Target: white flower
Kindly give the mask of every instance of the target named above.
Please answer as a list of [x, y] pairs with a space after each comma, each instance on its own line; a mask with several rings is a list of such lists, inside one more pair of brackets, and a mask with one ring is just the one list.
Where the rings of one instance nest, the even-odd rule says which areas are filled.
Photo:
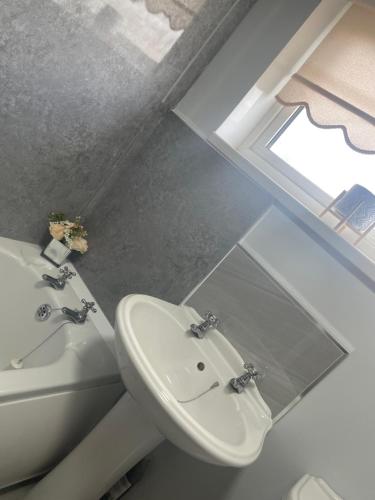
[[64, 238], [64, 232], [65, 230], [64, 225], [63, 225], [59, 223], [50, 223], [49, 228], [50, 235], [55, 239], [60, 241], [61, 240]]
[[69, 247], [71, 250], [75, 250], [80, 252], [81, 254], [85, 253], [88, 249], [88, 243], [86, 239], [82, 237], [77, 237], [72, 239], [70, 244]]

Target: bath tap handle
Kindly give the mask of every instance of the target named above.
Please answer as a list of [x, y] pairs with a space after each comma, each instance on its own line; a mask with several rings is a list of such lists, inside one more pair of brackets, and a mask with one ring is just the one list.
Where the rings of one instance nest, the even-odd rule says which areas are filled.
[[68, 266], [63, 266], [65, 267], [59, 269], [59, 271], [60, 275], [58, 277], [54, 277], [47, 274], [42, 274], [42, 279], [48, 282], [51, 287], [57, 290], [63, 290], [65, 287], [67, 280], [73, 278], [71, 277], [76, 276], [76, 273], [69, 270]]
[[97, 311], [97, 310], [94, 306], [96, 305], [95, 302], [86, 301], [83, 297], [83, 299], [81, 299], [81, 304], [82, 302], [84, 306], [83, 309], [87, 312], [90, 310], [94, 313], [98, 312]]
[[88, 314], [90, 310], [95, 314], [98, 310], [94, 307], [96, 302], [89, 302], [84, 299], [80, 299], [83, 306], [82, 310], [67, 308], [69, 307], [64, 307], [61, 309], [63, 313], [69, 317], [71, 321], [77, 324], [82, 324], [86, 321]]
[[70, 271], [67, 265], [59, 269], [59, 271], [62, 275], [60, 279], [63, 279], [64, 281], [70, 279], [74, 276], [76, 276], [76, 272]]

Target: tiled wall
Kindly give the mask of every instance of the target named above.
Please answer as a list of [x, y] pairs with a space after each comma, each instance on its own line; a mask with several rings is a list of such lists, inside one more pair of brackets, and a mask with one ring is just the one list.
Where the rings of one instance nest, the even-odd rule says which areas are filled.
[[[182, 31], [171, 31], [166, 16], [149, 12], [144, 0], [25, 0], [3, 0], [0, 9], [0, 235], [38, 242], [44, 231], [47, 213], [55, 208], [75, 214], [84, 212], [90, 220], [98, 213], [97, 198], [104, 184], [110, 188], [113, 182], [112, 174], [119, 168], [132, 168], [125, 158], [137, 148], [145, 147], [145, 140], [170, 107], [174, 105], [251, 7], [253, 0], [207, 0], [197, 3], [196, 13], [189, 18]], [[153, 40], [160, 38], [160, 29], [166, 31], [165, 37], [173, 37], [168, 51]]]
[[278, 283], [263, 270], [261, 266], [240, 247], [236, 246], [215, 270], [189, 298], [188, 303], [202, 315], [210, 310], [221, 319], [219, 330], [235, 345], [245, 361], [253, 362], [266, 377], [257, 384], [274, 417], [285, 409], [331, 367], [344, 357], [345, 353], [318, 323], [302, 309]]
[[[248, 11], [255, 0], [202, 0], [194, 3], [195, 14], [183, 20], [183, 30], [173, 31], [166, 16], [149, 11], [144, 0], [7, 0], [0, 4], [0, 235], [38, 243], [46, 231], [48, 211], [55, 210], [84, 215], [89, 229], [90, 252], [77, 262], [89, 286], [111, 319], [117, 300], [130, 291], [137, 290], [152, 293], [178, 302], [206, 274], [263, 210], [268, 202], [267, 196], [240, 176], [168, 111], [180, 98]], [[173, 24], [181, 20], [173, 14]]]
[[168, 113], [148, 140], [142, 152], [135, 156], [131, 162], [120, 169], [113, 186], [99, 198], [95, 213], [90, 220], [90, 251], [79, 261], [79, 270], [111, 320], [118, 301], [128, 293], [145, 293], [178, 303], [201, 281], [269, 206], [271, 198], [226, 161], [186, 126], [172, 113]]

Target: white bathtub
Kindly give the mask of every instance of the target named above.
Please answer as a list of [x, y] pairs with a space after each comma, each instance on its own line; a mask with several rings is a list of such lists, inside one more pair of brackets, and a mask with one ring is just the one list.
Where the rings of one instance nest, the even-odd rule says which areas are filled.
[[40, 248], [34, 245], [0, 237], [0, 488], [45, 472], [59, 460], [94, 426], [116, 401], [123, 391], [114, 354], [114, 332], [99, 307], [96, 314], [90, 312], [84, 325], [67, 324], [24, 360], [22, 368], [12, 369], [9, 364], [12, 359], [24, 357], [46, 338], [67, 319], [60, 311], [53, 312], [47, 321], [42, 322], [35, 317], [36, 310], [42, 303], [48, 303], [54, 307], [82, 308], [81, 299], [94, 300], [81, 279], [78, 275], [70, 280], [63, 291], [54, 291], [40, 276], [45, 273], [57, 276], [57, 269], [40, 256]]

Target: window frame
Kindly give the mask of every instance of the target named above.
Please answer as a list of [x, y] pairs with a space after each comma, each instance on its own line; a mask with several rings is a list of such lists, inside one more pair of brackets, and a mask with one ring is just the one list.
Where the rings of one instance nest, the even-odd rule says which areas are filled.
[[240, 147], [240, 151], [245, 155], [248, 148], [252, 149], [259, 156], [299, 187], [309, 197], [318, 202], [322, 209], [332, 202], [333, 198], [273, 152], [270, 148], [271, 143], [276, 142], [283, 132], [303, 109], [303, 106], [289, 107], [284, 106], [275, 101], [275, 105], [271, 109], [265, 118], [267, 123], [264, 127], [260, 122], [260, 126], [253, 130]]

